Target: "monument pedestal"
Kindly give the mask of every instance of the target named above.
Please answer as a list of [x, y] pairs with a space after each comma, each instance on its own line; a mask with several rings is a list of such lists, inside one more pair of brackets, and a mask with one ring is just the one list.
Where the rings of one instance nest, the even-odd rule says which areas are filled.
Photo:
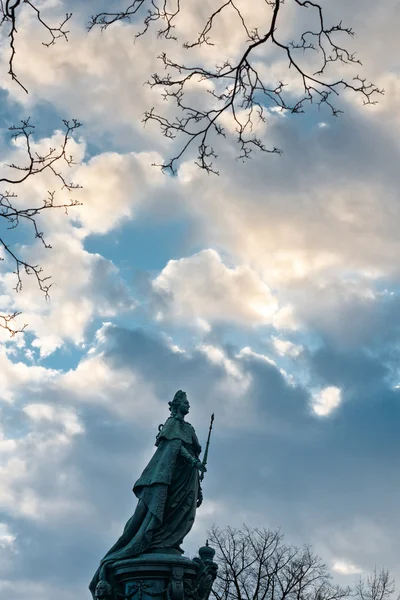
[[184, 580], [186, 586], [189, 581], [194, 582], [196, 575], [196, 564], [191, 560], [178, 555], [164, 554], [157, 554], [145, 554], [137, 558], [118, 562], [110, 568], [110, 574], [112, 581], [112, 587], [124, 597], [134, 600], [183, 600]]
[[209, 596], [213, 582], [217, 574], [217, 565], [212, 561], [215, 551], [207, 545], [199, 549], [199, 556], [192, 560], [176, 554], [158, 553], [144, 554], [136, 558], [117, 561], [108, 567], [108, 582], [102, 581], [97, 585], [95, 594], [96, 600], [207, 600]]

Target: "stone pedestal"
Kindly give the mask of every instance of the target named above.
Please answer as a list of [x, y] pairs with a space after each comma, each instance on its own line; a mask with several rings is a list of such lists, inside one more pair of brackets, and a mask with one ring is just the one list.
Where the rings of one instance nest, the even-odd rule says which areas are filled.
[[183, 600], [184, 582], [194, 582], [196, 575], [196, 564], [191, 560], [178, 555], [164, 554], [157, 554], [145, 554], [135, 559], [120, 561], [109, 570], [112, 580], [112, 587], [130, 600]]
[[99, 600], [207, 600], [209, 596], [213, 582], [217, 574], [217, 565], [213, 562], [214, 550], [205, 546], [199, 550], [199, 557], [191, 559], [175, 554], [160, 553], [144, 554], [136, 558], [118, 561], [111, 565], [108, 570], [108, 582], [102, 581], [97, 585], [95, 596]]

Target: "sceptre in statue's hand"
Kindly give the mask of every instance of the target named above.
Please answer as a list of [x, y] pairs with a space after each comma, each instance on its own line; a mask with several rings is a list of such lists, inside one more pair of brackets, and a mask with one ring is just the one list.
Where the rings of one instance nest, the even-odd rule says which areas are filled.
[[197, 509], [200, 507], [203, 501], [203, 495], [202, 491], [201, 484], [204, 478], [204, 473], [207, 472], [206, 466], [207, 462], [211, 434], [214, 418], [214, 412], [211, 416], [211, 418], [209, 430], [203, 461], [198, 460], [196, 464], [197, 469], [200, 471], [199, 482], [198, 497], [196, 505]]
[[202, 463], [203, 468], [200, 477], [200, 481], [203, 481], [204, 477], [204, 473], [207, 471], [206, 467], [208, 456], [209, 447], [212, 428], [213, 426], [214, 416], [214, 412], [211, 416], [211, 417], [208, 436], [204, 455]]

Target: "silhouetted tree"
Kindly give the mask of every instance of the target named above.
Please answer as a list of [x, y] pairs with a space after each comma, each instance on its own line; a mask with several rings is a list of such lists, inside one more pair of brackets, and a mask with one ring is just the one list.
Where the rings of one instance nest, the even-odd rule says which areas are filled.
[[339, 600], [349, 597], [351, 590], [333, 584], [331, 576], [320, 558], [312, 552], [309, 546], [298, 547], [285, 544], [281, 532], [244, 526], [239, 529], [213, 527], [209, 533], [209, 544], [216, 549], [216, 561], [218, 565], [218, 574], [213, 587], [213, 594], [217, 600]]
[[[365, 104], [373, 104], [383, 91], [359, 76], [351, 78], [328, 74], [330, 65], [340, 66], [361, 65], [360, 60], [343, 45], [344, 38], [354, 37], [353, 29], [339, 22], [327, 23], [321, 4], [310, 0], [265, 0], [252, 10], [251, 23], [242, 8], [247, 0], [217, 0], [211, 13], [206, 16], [200, 31], [193, 39], [180, 39], [176, 26], [178, 17], [196, 6], [196, 0], [134, 0], [119, 10], [115, 9], [116, 2], [112, 3], [114, 12], [100, 12], [89, 18], [88, 30], [98, 27], [104, 31], [117, 22], [134, 20], [137, 26], [136, 37], [154, 34], [166, 41], [180, 42], [187, 53], [188, 62], [176, 62], [164, 51], [159, 57], [163, 70], [162, 74], [149, 74], [149, 86], [163, 89], [163, 98], [175, 104], [175, 115], [164, 114], [154, 107], [144, 113], [143, 122], [157, 122], [164, 137], [177, 140], [176, 153], [160, 165], [162, 169], [175, 173], [177, 165], [191, 147], [197, 148], [196, 164], [208, 173], [217, 173], [215, 141], [226, 137], [225, 114], [230, 116], [238, 146], [237, 157], [242, 160], [249, 159], [254, 149], [267, 153], [281, 153], [280, 148], [268, 146], [262, 134], [257, 134], [255, 125], [266, 120], [269, 110], [274, 109], [293, 114], [303, 113], [312, 103], [327, 107], [335, 117], [341, 112], [334, 101], [343, 89], [357, 94]], [[31, 222], [35, 236], [48, 248], [35, 218], [45, 210], [61, 206], [65, 208], [78, 202], [58, 205], [52, 191], [40, 206], [18, 208], [14, 201], [18, 184], [26, 179], [47, 169], [60, 180], [63, 187], [72, 190], [76, 185], [65, 182], [56, 166], [58, 161], [67, 161], [67, 141], [79, 123], [65, 121], [66, 131], [64, 142], [59, 150], [49, 149], [47, 156], [32, 155], [30, 142], [33, 128], [28, 119], [18, 127], [11, 128], [15, 137], [25, 139], [28, 166], [12, 165], [21, 177], [0, 179], [5, 188], [0, 189], [0, 218], [8, 229], [15, 229], [21, 221]], [[43, 31], [43, 45], [50, 47], [61, 39], [67, 42], [72, 13], [67, 12], [61, 22], [54, 24], [48, 22], [43, 5], [35, 0], [0, 0], [0, 26], [9, 42], [8, 72], [13, 81], [29, 92], [16, 73], [15, 60], [18, 49], [18, 26], [23, 10], [31, 11]], [[212, 46], [216, 23], [231, 15], [244, 35], [233, 57], [225, 56], [221, 47], [219, 63], [213, 68], [191, 62], [191, 51]], [[15, 252], [7, 239], [0, 230], [0, 244], [15, 264], [16, 290], [22, 287], [21, 272], [34, 275], [41, 289], [47, 297], [49, 286], [48, 279], [42, 275], [41, 266], [25, 263]], [[282, 57], [300, 85], [301, 92], [289, 91], [283, 81], [271, 82], [267, 66], [260, 54], [261, 48], [265, 57], [270, 49]], [[297, 32], [296, 39], [289, 41], [284, 38], [281, 28], [285, 18], [285, 7], [295, 9], [307, 17], [309, 25]], [[15, 334], [11, 324], [17, 313], [0, 316], [0, 325]], [[189, 89], [198, 84], [199, 95], [188, 94]], [[210, 83], [206, 94], [202, 93], [202, 82]], [[307, 56], [315, 59], [307, 62]]]
[[[153, 32], [161, 39], [179, 41], [188, 53], [188, 62], [175, 62], [164, 51], [159, 56], [163, 69], [162, 74], [152, 74], [148, 82], [151, 87], [162, 88], [164, 98], [174, 103], [176, 110], [175, 116], [167, 116], [154, 107], [145, 112], [143, 122], [157, 121], [163, 135], [171, 139], [179, 138], [180, 145], [176, 154], [159, 166], [164, 170], [175, 172], [177, 163], [192, 145], [197, 146], [197, 166], [209, 173], [217, 173], [214, 162], [217, 157], [214, 146], [215, 138], [227, 136], [222, 117], [228, 113], [233, 121], [239, 150], [237, 156], [243, 160], [249, 158], [254, 149], [268, 153], [281, 153], [280, 149], [267, 146], [262, 136], [257, 135], [254, 128], [258, 121], [265, 121], [269, 109], [273, 108], [293, 114], [301, 113], [312, 103], [327, 106], [334, 117], [342, 111], [336, 107], [335, 99], [341, 91], [348, 90], [360, 96], [365, 104], [373, 104], [382, 90], [358, 75], [349, 79], [327, 73], [330, 65], [361, 65], [361, 61], [342, 44], [343, 38], [355, 36], [353, 30], [340, 21], [327, 24], [321, 4], [310, 0], [266, 0], [254, 6], [251, 22], [243, 9], [243, 0], [218, 0], [213, 10], [205, 19], [201, 30], [194, 39], [180, 39], [176, 27], [178, 16], [196, 6], [195, 0], [135, 0], [120, 10], [98, 13], [89, 18], [88, 31], [99, 26], [103, 31], [117, 22], [134, 20], [138, 27], [136, 38]], [[67, 40], [71, 13], [67, 13], [61, 23], [56, 25], [48, 24], [34, 0], [0, 0], [3, 26], [8, 26], [10, 45], [9, 75], [27, 91], [15, 72], [14, 61], [16, 53], [17, 25], [22, 7], [33, 11], [46, 36], [44, 45], [51, 46], [60, 38]], [[232, 59], [220, 49], [220, 60], [214, 68], [190, 63], [190, 50], [213, 45], [213, 34], [218, 21], [232, 15], [245, 37]], [[287, 90], [284, 81], [271, 82], [260, 53], [261, 48], [265, 54], [272, 49], [280, 55], [296, 78], [302, 91], [296, 94]], [[299, 10], [298, 21], [305, 15], [309, 26], [298, 32], [295, 39], [291, 41], [285, 39], [282, 32], [282, 23], [285, 18], [285, 7]], [[200, 94], [200, 101], [196, 105], [187, 92], [194, 84], [205, 81], [210, 83], [207, 95]], [[307, 66], [307, 55], [313, 58]], [[320, 64], [315, 68], [316, 58]]]
[[[365, 578], [360, 578], [355, 590], [355, 596], [356, 600], [392, 600], [395, 595], [395, 583], [388, 570], [384, 568], [378, 571], [376, 567], [370, 575]], [[400, 595], [396, 595], [396, 600], [399, 600]]]
[[[35, 278], [39, 288], [47, 300], [51, 285], [49, 281], [50, 277], [44, 275], [40, 266], [21, 258], [20, 254], [13, 244], [12, 235], [16, 228], [23, 223], [31, 226], [34, 238], [39, 239], [45, 248], [51, 247], [45, 240], [44, 234], [38, 226], [38, 216], [50, 209], [61, 208], [67, 211], [69, 207], [79, 205], [78, 201], [71, 198], [68, 203], [57, 203], [54, 190], [48, 191], [48, 195], [39, 204], [31, 205], [17, 197], [15, 188], [30, 178], [46, 171], [51, 172], [58, 186], [71, 192], [80, 186], [66, 179], [59, 167], [61, 162], [70, 166], [74, 163], [72, 156], [68, 155], [68, 143], [73, 133], [81, 124], [75, 120], [71, 121], [64, 121], [65, 130], [63, 138], [59, 148], [50, 148], [44, 153], [40, 153], [33, 147], [32, 138], [34, 127], [27, 119], [18, 126], [11, 127], [13, 140], [23, 140], [25, 149], [25, 164], [13, 164], [5, 165], [11, 174], [0, 178], [0, 184], [4, 184], [4, 190], [0, 192], [0, 246], [4, 251], [4, 257], [0, 257], [0, 261], [11, 260], [16, 278], [15, 291], [21, 291], [23, 284], [23, 275], [29, 275]], [[18, 329], [13, 325], [15, 318], [20, 314], [16, 311], [6, 313], [0, 313], [0, 327], [7, 330], [13, 336], [27, 326]]]

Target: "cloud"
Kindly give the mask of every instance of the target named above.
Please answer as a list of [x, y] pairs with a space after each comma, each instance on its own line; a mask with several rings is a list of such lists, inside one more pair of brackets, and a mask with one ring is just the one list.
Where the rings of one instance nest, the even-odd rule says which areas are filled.
[[21, 361], [17, 362], [10, 360], [4, 347], [0, 347], [0, 368], [2, 376], [2, 385], [0, 394], [1, 400], [11, 404], [25, 390], [28, 383], [31, 388], [36, 389], [38, 385], [53, 378], [56, 374], [56, 370], [47, 369], [41, 366], [30, 366]]
[[[160, 162], [161, 156], [155, 152], [135, 152], [121, 153], [108, 151], [89, 155], [85, 138], [76, 136], [68, 141], [66, 152], [73, 157], [74, 162], [70, 167], [63, 161], [57, 161], [54, 165], [55, 170], [61, 173], [65, 180], [79, 185], [83, 189], [75, 189], [70, 192], [64, 188], [62, 181], [55, 176], [52, 170], [48, 169], [22, 183], [9, 188], [18, 195], [13, 202], [18, 206], [25, 207], [40, 206], [50, 190], [55, 190], [55, 204], [68, 204], [71, 198], [81, 203], [79, 207], [71, 208], [67, 219], [63, 210], [43, 210], [38, 219], [41, 227], [64, 231], [66, 223], [80, 227], [80, 237], [96, 234], [103, 235], [115, 229], [124, 221], [134, 218], [138, 210], [145, 204], [154, 205], [152, 195], [161, 186], [167, 187], [166, 182], [160, 171], [151, 166], [153, 162]], [[9, 145], [2, 164], [7, 176], [15, 177], [15, 171], [6, 166], [11, 163], [19, 165], [26, 164], [27, 152], [21, 137]], [[64, 140], [64, 132], [56, 129], [51, 136], [31, 139], [31, 153], [46, 154], [50, 148], [60, 149]]]
[[[205, 486], [205, 502], [195, 527], [184, 546], [191, 555], [204, 541], [208, 525], [240, 525], [243, 519], [275, 528], [281, 524], [291, 542], [311, 542], [332, 565], [343, 561], [367, 571], [375, 559], [374, 548], [382, 549], [382, 560], [395, 571], [389, 556], [396, 556], [396, 540], [390, 537], [395, 517], [389, 507], [396, 504], [400, 492], [389, 483], [398, 440], [395, 426], [388, 430], [387, 414], [392, 420], [397, 395], [389, 395], [381, 378], [379, 398], [387, 398], [385, 411], [372, 393], [367, 397], [357, 386], [341, 407], [340, 419], [317, 419], [310, 411], [311, 394], [305, 387], [289, 382], [275, 360], [252, 350], [206, 345], [190, 351], [176, 352], [164, 337], [139, 330], [127, 330], [106, 323], [97, 333], [95, 343], [74, 369], [49, 377], [45, 370], [34, 387], [28, 378], [16, 404], [6, 404], [2, 414], [5, 438], [14, 441], [12, 452], [3, 448], [0, 503], [4, 522], [15, 537], [16, 557], [2, 577], [12, 582], [22, 570], [33, 585], [64, 587], [73, 575], [75, 593], [85, 588], [102, 554], [115, 540], [136, 504], [130, 489], [152, 452], [157, 425], [168, 413], [166, 404], [178, 387], [186, 390], [191, 402], [190, 418], [203, 442], [211, 411], [216, 417]], [[372, 467], [370, 457], [376, 455], [381, 471]], [[74, 557], [66, 579], [63, 565]], [[17, 421], [23, 425], [18, 437], [12, 426]], [[27, 368], [34, 381], [38, 374], [33, 366]], [[376, 485], [371, 489], [371, 477]]]
[[[120, 154], [116, 153], [101, 153], [84, 162], [85, 144], [82, 140], [70, 142], [70, 151], [83, 162], [64, 175], [83, 186], [83, 190], [77, 190], [71, 195], [84, 204], [70, 209], [70, 213], [67, 217], [62, 210], [53, 209], [42, 213], [37, 219], [39, 229], [44, 232], [44, 239], [51, 249], [44, 247], [39, 240], [35, 242], [33, 228], [31, 232], [32, 240], [26, 237], [24, 244], [9, 231], [4, 232], [5, 243], [19, 242], [13, 248], [22, 259], [42, 267], [44, 277], [52, 275], [51, 302], [46, 302], [38, 287], [35, 277], [23, 275], [23, 291], [17, 294], [14, 289], [16, 284], [15, 266], [10, 258], [4, 263], [0, 283], [2, 287], [1, 308], [4, 312], [18, 310], [24, 312], [16, 322], [22, 327], [26, 322], [36, 338], [33, 346], [40, 348], [41, 356], [47, 356], [66, 342], [81, 344], [88, 326], [96, 317], [110, 317], [121, 311], [133, 308], [135, 303], [125, 283], [120, 277], [116, 267], [100, 255], [88, 252], [85, 248], [86, 239], [92, 234], [105, 235], [122, 223], [134, 218], [139, 207], [145, 203], [155, 205], [151, 190], [156, 191], [162, 177], [158, 171], [153, 173], [149, 161], [158, 159], [155, 154], [143, 153]], [[68, 203], [70, 194], [65, 190], [60, 190], [61, 182], [48, 171], [18, 186], [16, 204], [25, 207], [40, 206], [47, 195], [47, 190], [57, 188], [55, 199], [56, 204]], [[50, 137], [33, 141], [32, 152], [59, 146], [62, 141], [62, 133], [56, 132]], [[23, 147], [12, 150], [7, 160], [21, 164], [27, 159]]]
[[[398, 120], [397, 11], [361, 0], [351, 4], [339, 0], [327, 7], [331, 23], [347, 16], [359, 35], [355, 40], [366, 70], [389, 90], [377, 107], [363, 108], [349, 96], [344, 96], [345, 115], [336, 121], [313, 110], [302, 116], [271, 114], [267, 124], [268, 141], [284, 149], [282, 157], [257, 155], [245, 165], [230, 161], [236, 150], [233, 144], [216, 144], [222, 177], [207, 178], [187, 159], [173, 179], [150, 167], [174, 148], [151, 127], [144, 131], [139, 119], [144, 109], [159, 103], [160, 97], [141, 84], [156, 68], [153, 59], [160, 47], [151, 37], [133, 45], [133, 27], [123, 25], [88, 36], [78, 27], [68, 44], [46, 49], [28, 20], [20, 26], [19, 72], [32, 91], [27, 99], [13, 89], [8, 96], [30, 113], [47, 102], [58, 115], [77, 114], [88, 123], [84, 138], [76, 140], [71, 149], [81, 163], [68, 172], [84, 189], [75, 196], [85, 203], [67, 216], [51, 210], [42, 223], [54, 248], [46, 253], [38, 244], [20, 249], [37, 258], [54, 280], [50, 304], [45, 305], [28, 279], [22, 295], [13, 297], [11, 277], [1, 278], [1, 302], [21, 308], [34, 334], [4, 345], [0, 353], [1, 393], [0, 433], [1, 591], [20, 600], [80, 597], [105, 550], [114, 542], [135, 506], [131, 485], [151, 455], [157, 426], [168, 413], [166, 402], [179, 387], [187, 390], [191, 401], [190, 417], [204, 445], [211, 411], [216, 417], [204, 490], [206, 499], [184, 548], [192, 553], [204, 542], [205, 530], [210, 524], [282, 526], [290, 542], [310, 542], [338, 576], [347, 579], [373, 568], [378, 559], [398, 576], [399, 487], [397, 481], [399, 447], [398, 330], [399, 180], [396, 124]], [[189, 219], [191, 226], [183, 254], [156, 256], [163, 270], [149, 273], [152, 321], [117, 268], [130, 254], [117, 258], [88, 251], [88, 241], [101, 237], [111, 246], [117, 242], [121, 226], [139, 215]], [[35, 364], [37, 347], [44, 357], [67, 344], [80, 346], [61, 371], [43, 366], [63, 359]], [[222, 48], [231, 53], [240, 34], [229, 19], [219, 23], [221, 44], [210, 49], [210, 65]], [[52, 178], [37, 179], [18, 189], [21, 202], [39, 200], [55, 185]], [[196, 32], [212, 0], [189, 14], [180, 26]], [[287, 66], [272, 57], [267, 71], [275, 80]], [[50, 133], [39, 144], [59, 143], [60, 133]], [[127, 314], [133, 327], [115, 327]], [[14, 145], [7, 155], [21, 158], [21, 150]], [[108, 321], [92, 336], [97, 321]], [[287, 32], [296, 22], [288, 15]], [[175, 57], [184, 51], [176, 46]]]
[[275, 337], [272, 337], [273, 344], [277, 352], [280, 356], [285, 356], [287, 355], [295, 358], [299, 356], [303, 350], [302, 346], [294, 343], [289, 340], [286, 340]]
[[33, 422], [38, 423], [42, 421], [61, 424], [65, 430], [65, 433], [69, 435], [75, 435], [83, 432], [84, 430], [76, 414], [71, 410], [60, 407], [56, 407], [45, 404], [35, 403], [37, 404], [29, 404], [24, 406], [23, 411]]
[[77, 169], [76, 178], [83, 187], [83, 191], [78, 195], [84, 205], [74, 212], [73, 217], [84, 227], [87, 234], [104, 234], [110, 231], [126, 220], [134, 218], [136, 212], [145, 202], [151, 194], [151, 190], [157, 189], [163, 182], [163, 177], [159, 170], [154, 169], [150, 164], [161, 162], [161, 157], [156, 153], [135, 153], [121, 154], [114, 153], [105, 153], [92, 157], [88, 162]]
[[[37, 26], [33, 11], [26, 10], [19, 15], [18, 48], [15, 59], [15, 68], [19, 78], [29, 90], [29, 96], [6, 75], [8, 55], [4, 55], [1, 72], [5, 73], [0, 82], [12, 97], [26, 107], [45, 101], [51, 103], [61, 113], [77, 115], [90, 127], [93, 138], [115, 142], [131, 148], [131, 136], [135, 135], [135, 145], [139, 143], [147, 147], [150, 143], [157, 148], [170, 148], [171, 142], [158, 135], [158, 127], [148, 123], [145, 132], [141, 121], [144, 111], [163, 103], [162, 90], [153, 90], [146, 83], [150, 78], [151, 74], [163, 68], [158, 56], [167, 49], [172, 59], [186, 61], [188, 53], [179, 45], [169, 43], [152, 33], [135, 40], [134, 35], [143, 27], [137, 23], [119, 22], [110, 27], [105, 36], [97, 27], [88, 34], [85, 25], [91, 15], [90, 10], [96, 11], [97, 5], [83, 11], [81, 6], [76, 6], [75, 17], [68, 36], [69, 41], [59, 40], [50, 50], [43, 45], [43, 30]], [[207, 7], [211, 9], [213, 3], [207, 2], [200, 8], [194, 3], [178, 15], [174, 23], [174, 32], [182, 37], [182, 41], [196, 37], [204, 25]], [[230, 56], [246, 38], [235, 11], [228, 11], [224, 19], [218, 19], [215, 28], [219, 42], [223, 44]], [[207, 45], [206, 49], [197, 47], [189, 53], [191, 61], [201, 61], [213, 66], [220, 59], [220, 50]], [[43, 9], [51, 21], [65, 17], [64, 3], [48, 4]], [[208, 97], [207, 91], [208, 85], [194, 85], [191, 96], [197, 99], [199, 87], [204, 89], [204, 100]], [[172, 108], [164, 103], [163, 112], [171, 112]]]
[[192, 322], [196, 320], [211, 324], [221, 322], [239, 323], [250, 326], [255, 325], [270, 324], [278, 310], [278, 302], [269, 288], [256, 273], [246, 266], [227, 267], [215, 250], [207, 249], [187, 258], [176, 260], [170, 260], [161, 272], [152, 282], [152, 286], [159, 299], [158, 319], [182, 322]]
[[[182, 164], [179, 180], [173, 182], [158, 178], [148, 166], [160, 158], [153, 153], [131, 154], [105, 153], [92, 159], [81, 168], [80, 175], [86, 185], [87, 197], [80, 213], [84, 228], [104, 234], [146, 206], [147, 196], [143, 198], [142, 188], [155, 186], [151, 195], [176, 193], [181, 210], [189, 211], [197, 223], [196, 234], [202, 248], [217, 248], [221, 256], [228, 256], [235, 268], [226, 267], [226, 280], [238, 268], [237, 276], [229, 279], [239, 281], [240, 268], [248, 271], [242, 276], [263, 301], [234, 308], [225, 316], [217, 301], [212, 311], [210, 299], [201, 295], [192, 282], [192, 297], [184, 301], [163, 292], [165, 304], [158, 312], [159, 318], [174, 320], [209, 311], [210, 317], [196, 316], [198, 326], [209, 332], [212, 320], [231, 319], [235, 322], [268, 322], [273, 309], [261, 289], [261, 283], [282, 306], [273, 317], [275, 327], [317, 327], [330, 335], [345, 336], [347, 326], [343, 323], [349, 318], [352, 328], [346, 337], [363, 341], [363, 319], [351, 318], [352, 313], [357, 315], [359, 302], [374, 304], [375, 287], [383, 277], [397, 277], [398, 235], [393, 225], [396, 221], [397, 172], [395, 168], [396, 144], [392, 132], [377, 112], [361, 111], [349, 103], [345, 117], [333, 128], [314, 128], [309, 143], [305, 144], [302, 135], [303, 126], [299, 120], [274, 118], [270, 124], [269, 135], [284, 142], [284, 157], [257, 157], [239, 168], [234, 167], [225, 153], [220, 157], [226, 178], [209, 181], [190, 165]], [[51, 61], [45, 48], [29, 46], [30, 55], [39, 54], [45, 68], [30, 70], [33, 89], [40, 83], [41, 93], [55, 94], [58, 108], [68, 102], [86, 108], [80, 97], [83, 87], [75, 83], [83, 73], [93, 78], [93, 85], [84, 87], [85, 94], [96, 95], [96, 101], [88, 102], [91, 118], [95, 116], [101, 127], [116, 128], [118, 119], [123, 126], [134, 121], [132, 111], [152, 100], [149, 92], [141, 89], [133, 104], [125, 92], [133, 87], [132, 72], [119, 73], [120, 62], [114, 57], [122, 52], [131, 63], [144, 53], [144, 46], [131, 44], [132, 28], [124, 25], [111, 28], [104, 37], [94, 33], [82, 39], [79, 28], [70, 45], [81, 44], [78, 57], [61, 43], [55, 46]], [[163, 274], [166, 287], [171, 284], [174, 264], [177, 278], [187, 263], [170, 263]], [[67, 93], [59, 94], [55, 68], [61, 68], [65, 82], [74, 80]], [[233, 35], [231, 21], [219, 24], [221, 39], [229, 43]], [[195, 11], [187, 19], [194, 32], [204, 15]], [[149, 69], [150, 53], [156, 46], [146, 47], [145, 69]], [[339, 286], [345, 271], [353, 280]], [[369, 300], [358, 293], [368, 288], [372, 296]], [[289, 30], [296, 21], [289, 13], [287, 20]], [[375, 145], [366, 153], [369, 139], [375, 139]], [[195, 295], [204, 300], [202, 308], [193, 299]], [[156, 210], [159, 204], [149, 203], [146, 208]], [[28, 51], [22, 40], [21, 56]], [[354, 14], [357, 22], [361, 17], [355, 7]], [[384, 15], [379, 12], [379, 22], [383, 26]], [[311, 117], [310, 123], [326, 122]], [[103, 60], [98, 61], [101, 43]], [[109, 103], [118, 102], [118, 111]], [[367, 14], [374, 8], [372, 4], [366, 8]], [[108, 199], [99, 203], [100, 195]], [[325, 318], [329, 310], [333, 319]], [[195, 274], [200, 278], [200, 265]], [[106, 113], [109, 118], [98, 118]], [[335, 315], [339, 324], [332, 322]]]
[[335, 562], [332, 568], [334, 572], [339, 573], [345, 575], [351, 575], [358, 574], [362, 573], [362, 569], [361, 569], [355, 565], [342, 560], [338, 560], [340, 561]]
[[7, 524], [4, 523], [0, 523], [0, 548], [5, 548], [3, 547], [11, 546], [14, 542], [16, 538], [15, 537], [11, 532]]
[[29, 326], [29, 332], [35, 336], [33, 347], [40, 349], [41, 356], [47, 356], [67, 341], [76, 344], [82, 343], [87, 326], [97, 316], [101, 317], [114, 315], [119, 311], [133, 307], [133, 301], [124, 283], [118, 276], [118, 271], [113, 264], [98, 255], [87, 252], [78, 236], [74, 235], [75, 231], [71, 228], [68, 233], [51, 232], [47, 237], [52, 246], [51, 250], [43, 248], [40, 244], [34, 244], [33, 248], [28, 246], [22, 249], [21, 255], [26, 258], [33, 255], [45, 273], [51, 274], [54, 285], [50, 293], [50, 301], [46, 301], [32, 276], [24, 276], [23, 281], [23, 290], [17, 294], [13, 289], [15, 285], [15, 275], [11, 272], [5, 273], [1, 279], [9, 299], [3, 310], [18, 310], [23, 312], [16, 322], [22, 325], [26, 322]]
[[341, 395], [341, 391], [339, 388], [332, 386], [325, 388], [313, 396], [312, 406], [314, 413], [322, 417], [328, 416], [337, 409], [340, 404], [342, 400]]
[[[190, 180], [185, 173], [182, 183], [188, 199], [186, 203], [199, 223], [196, 237], [207, 247], [220, 249], [221, 255], [228, 256], [232, 264], [247, 266], [270, 290], [283, 310], [290, 311], [293, 328], [307, 329], [348, 347], [372, 343], [383, 329], [390, 332], [383, 315], [388, 315], [389, 293], [394, 291], [393, 306], [397, 301], [398, 261], [398, 235], [394, 226], [398, 212], [397, 191], [399, 183], [395, 165], [398, 154], [396, 138], [381, 123], [379, 118], [357, 113], [350, 108], [348, 114], [330, 130], [309, 130], [309, 142], [305, 143], [300, 125], [290, 119], [273, 126], [277, 136], [285, 142], [284, 156], [255, 157], [245, 165], [235, 169], [227, 160], [221, 158], [226, 176], [212, 181], [194, 169]], [[280, 326], [277, 313], [274, 325]], [[374, 139], [373, 148], [369, 146], [369, 139]], [[386, 299], [381, 289], [387, 288]]]

